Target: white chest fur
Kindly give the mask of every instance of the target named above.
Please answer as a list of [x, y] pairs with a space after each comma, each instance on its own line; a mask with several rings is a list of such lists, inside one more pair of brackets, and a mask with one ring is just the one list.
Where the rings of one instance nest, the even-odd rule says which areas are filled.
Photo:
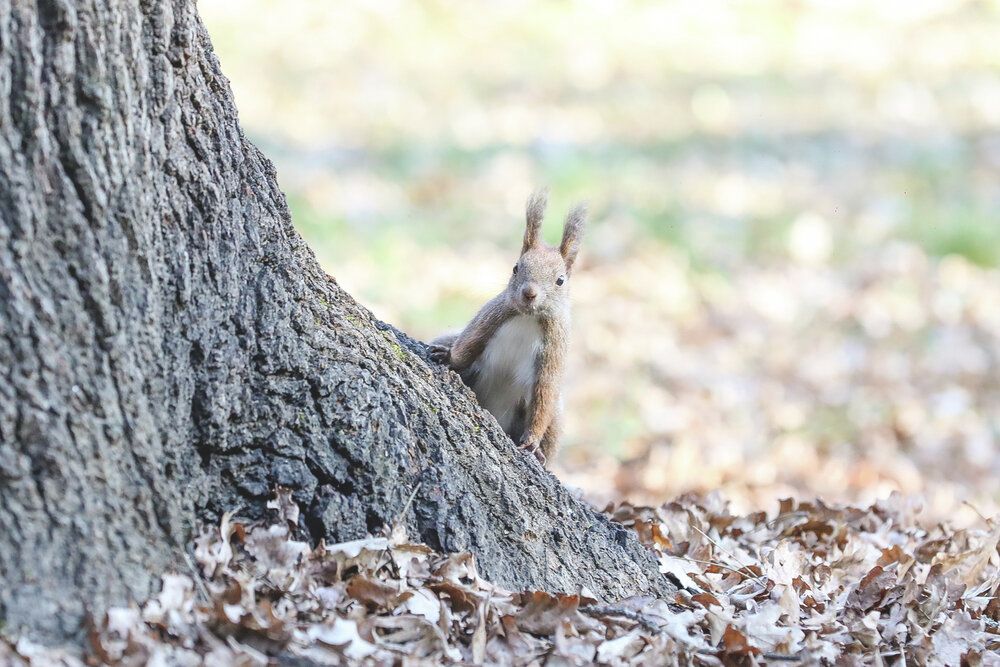
[[542, 348], [542, 330], [536, 318], [524, 315], [518, 315], [504, 323], [496, 332], [472, 367], [476, 377], [472, 387], [482, 405], [493, 414], [503, 429], [509, 433], [521, 405], [529, 403], [535, 382], [537, 370], [536, 365], [537, 358]]

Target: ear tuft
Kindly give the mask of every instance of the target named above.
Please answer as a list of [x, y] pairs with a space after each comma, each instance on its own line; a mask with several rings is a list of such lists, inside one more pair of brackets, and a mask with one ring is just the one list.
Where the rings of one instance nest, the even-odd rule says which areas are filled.
[[586, 205], [581, 203], [574, 207], [568, 214], [565, 222], [563, 235], [560, 247], [560, 252], [565, 262], [568, 272], [571, 271], [574, 262], [578, 253], [586, 221], [587, 213]]
[[548, 191], [545, 187], [536, 191], [529, 197], [526, 208], [526, 228], [521, 253], [523, 254], [538, 244], [541, 226], [547, 204], [548, 196]]

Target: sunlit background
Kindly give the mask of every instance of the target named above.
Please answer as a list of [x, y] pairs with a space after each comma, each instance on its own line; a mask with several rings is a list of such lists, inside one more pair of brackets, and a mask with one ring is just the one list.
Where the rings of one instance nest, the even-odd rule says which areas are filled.
[[698, 0], [667, 2], [317, 2], [313, 0], [201, 0], [199, 7], [235, 93], [244, 129], [275, 162], [297, 226], [332, 276], [378, 315], [423, 340], [460, 325], [504, 285], [521, 241], [524, 199], [539, 184], [552, 188], [546, 235], [554, 242], [569, 204], [585, 198], [593, 213], [574, 289], [575, 333], [566, 392], [568, 429], [555, 472], [598, 502], [617, 497], [657, 503], [685, 491], [721, 490], [740, 510], [769, 509], [784, 495], [863, 503], [896, 490], [924, 496], [929, 515], [969, 520], [1000, 505], [1000, 3], [951, 0]]

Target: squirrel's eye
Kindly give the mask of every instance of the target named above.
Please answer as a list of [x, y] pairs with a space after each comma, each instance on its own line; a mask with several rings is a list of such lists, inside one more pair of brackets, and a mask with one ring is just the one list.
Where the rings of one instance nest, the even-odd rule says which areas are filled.
[[563, 285], [565, 281], [565, 277], [561, 276], [556, 280], [556, 282], [557, 286], [561, 286]]
[[518, 270], [518, 265], [515, 264], [513, 267], [513, 274], [517, 274]]

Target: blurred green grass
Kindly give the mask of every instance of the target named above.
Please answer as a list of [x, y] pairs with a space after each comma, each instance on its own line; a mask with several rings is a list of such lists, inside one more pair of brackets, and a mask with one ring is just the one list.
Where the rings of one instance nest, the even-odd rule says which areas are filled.
[[[619, 193], [630, 188], [629, 183], [655, 183], [659, 172], [681, 169], [684, 161], [705, 152], [732, 153], [731, 160], [740, 161], [742, 152], [767, 155], [765, 148], [714, 145], [719, 142], [693, 137], [687, 142], [668, 147], [615, 146], [606, 150], [566, 149], [557, 158], [518, 150], [517, 157], [534, 164], [536, 182], [547, 184], [553, 192], [553, 210], [564, 211], [577, 199], [589, 199], [593, 218], [599, 226], [612, 217], [627, 218], [633, 225], [631, 242], [657, 241], [682, 249], [696, 266], [708, 268], [727, 258], [752, 262], [779, 262], [788, 259], [787, 238], [798, 209], [788, 206], [769, 213], [721, 214], [688, 201], [650, 196], [629, 197]], [[896, 238], [917, 242], [933, 256], [960, 255], [982, 266], [996, 266], [1000, 260], [1000, 197], [1000, 193], [979, 194], [973, 187], [978, 167], [969, 160], [934, 163], [933, 156], [917, 155], [913, 159], [869, 167], [889, 185], [865, 196], [847, 192], [833, 207], [835, 213], [845, 213], [836, 232], [839, 259], [848, 259], [869, 244]], [[479, 227], [475, 220], [484, 203], [473, 193], [448, 196], [438, 201], [414, 201], [405, 213], [393, 208], [353, 222], [349, 216], [315, 204], [307, 191], [289, 188], [289, 203], [297, 226], [332, 265], [347, 253], [365, 250], [376, 263], [389, 265], [391, 246], [399, 235], [421, 245], [443, 247], [483, 240], [508, 249], [518, 233], [516, 216], [505, 226]], [[373, 176], [391, 183], [418, 184], [439, 178], [460, 180], [464, 174], [481, 174], [508, 149], [465, 151], [453, 146], [442, 148], [436, 160], [402, 146], [388, 152], [373, 151], [369, 156]], [[851, 217], [864, 213], [865, 204], [895, 206], [895, 220], [873, 238], [863, 230], [860, 240], [850, 232], [864, 222]], [[823, 175], [836, 191], [837, 169], [829, 169]], [[616, 191], [608, 191], [608, 173], [614, 173]]]
[[[275, 160], [299, 227], [331, 264], [358, 247], [374, 248], [373, 261], [388, 261], [394, 237], [436, 247], [485, 240], [503, 249], [516, 234], [515, 202], [538, 183], [551, 186], [556, 210], [581, 197], [591, 200], [595, 223], [627, 218], [631, 243], [653, 239], [683, 249], [697, 265], [785, 259], [789, 226], [805, 210], [815, 210], [832, 226], [840, 259], [890, 238], [913, 240], [935, 255], [959, 254], [988, 267], [999, 262], [1000, 78], [1000, 3], [956, 0], [818, 1], [764, 0], [757, 2], [506, 3], [482, 6], [440, 1], [416, 3], [350, 2], [329, 6], [298, 0], [207, 0], [200, 5], [221, 58], [233, 81], [244, 123]], [[862, 228], [874, 214], [882, 228], [872, 234]]]
[[[682, 145], [664, 149], [622, 146], [606, 150], [567, 149], [558, 158], [507, 149], [468, 151], [446, 146], [435, 160], [402, 146], [387, 152], [372, 151], [368, 170], [373, 177], [392, 183], [418, 184], [437, 179], [460, 179], [462, 174], [481, 174], [506, 151], [534, 164], [535, 180], [552, 188], [553, 211], [566, 210], [574, 200], [590, 196], [593, 217], [599, 225], [613, 215], [627, 217], [636, 224], [638, 235], [674, 245], [691, 254], [694, 261], [715, 259], [714, 249], [724, 242], [732, 250], [734, 242], [741, 258], [749, 261], [786, 259], [785, 243], [795, 210], [792, 206], [769, 214], [724, 215], [689, 202], [640, 196], [632, 199], [608, 190], [608, 173], [614, 173], [618, 193], [629, 188], [628, 182], [653, 183], [661, 171], [683, 168], [677, 164], [711, 150], [714, 142], [691, 138], [687, 153]], [[976, 193], [970, 185], [976, 180], [976, 164], [951, 161], [939, 166], [923, 155], [902, 163], [885, 163], [872, 168], [892, 186], [872, 194], [873, 203], [888, 202], [902, 207], [892, 231], [877, 239], [898, 238], [916, 241], [934, 255], [959, 254], [983, 266], [995, 266], [1000, 258], [1000, 203]], [[322, 246], [326, 238], [362, 242], [379, 259], [380, 246], [399, 234], [422, 245], [443, 246], [483, 239], [502, 247], [518, 234], [516, 217], [505, 227], [479, 228], [474, 222], [481, 206], [489, 206], [470, 192], [457, 202], [452, 198], [431, 203], [418, 199], [404, 214], [394, 209], [352, 220], [350, 216], [315, 203], [306, 189], [288, 188], [288, 196], [296, 224], [309, 239]], [[851, 253], [871, 240], [851, 240], [850, 221], [839, 232]], [[843, 210], [859, 204], [858, 196], [852, 193], [842, 199]], [[729, 146], [718, 150], [736, 152], [732, 159], [739, 161], [740, 147]], [[836, 169], [823, 175], [836, 180]], [[328, 171], [335, 175], [338, 166], [331, 164]], [[758, 148], [756, 157], [767, 154]], [[715, 234], [706, 236], [706, 226]]]

